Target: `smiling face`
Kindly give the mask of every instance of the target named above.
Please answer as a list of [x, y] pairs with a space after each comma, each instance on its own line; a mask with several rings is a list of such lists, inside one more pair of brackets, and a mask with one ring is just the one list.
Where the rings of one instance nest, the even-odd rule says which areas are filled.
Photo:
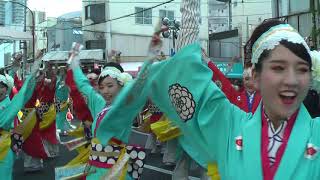
[[102, 96], [103, 96], [109, 106], [111, 104], [116, 96], [120, 91], [122, 87], [119, 84], [116, 79], [113, 78], [109, 76], [106, 76], [99, 84], [99, 91]]
[[276, 120], [282, 120], [287, 118], [290, 116], [299, 108], [307, 93], [310, 85], [311, 73], [309, 69], [309, 64], [304, 60], [297, 56], [288, 49], [282, 45], [278, 45], [276, 48], [271, 51], [270, 55], [263, 60], [261, 72], [254, 71], [254, 80], [256, 89], [260, 91], [265, 110], [269, 118]]
[[244, 74], [243, 79], [243, 83], [245, 90], [251, 93], [254, 92], [254, 84], [252, 76], [247, 74]]

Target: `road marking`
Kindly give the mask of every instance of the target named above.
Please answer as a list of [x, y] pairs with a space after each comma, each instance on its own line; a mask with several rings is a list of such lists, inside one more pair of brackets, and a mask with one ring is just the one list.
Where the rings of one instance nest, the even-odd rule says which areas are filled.
[[[172, 175], [173, 173], [172, 171], [168, 170], [153, 166], [145, 164], [144, 167], [145, 168], [159, 172], [166, 174]], [[190, 176], [189, 176], [189, 180], [199, 180], [201, 179], [196, 177]]]

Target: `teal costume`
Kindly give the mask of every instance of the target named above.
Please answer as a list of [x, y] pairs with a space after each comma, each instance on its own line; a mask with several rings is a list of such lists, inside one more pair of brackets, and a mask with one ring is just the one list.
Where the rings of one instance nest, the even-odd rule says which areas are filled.
[[[183, 134], [179, 140], [185, 151], [195, 160], [205, 168], [209, 163], [217, 162], [221, 179], [263, 179], [263, 175], [261, 155], [261, 104], [255, 114], [246, 113], [230, 103], [221, 90], [211, 81], [212, 73], [201, 61], [201, 52], [199, 44], [193, 44], [184, 48], [169, 60], [153, 65], [146, 63], [135, 81], [124, 88], [114, 101], [113, 107], [98, 128], [97, 136], [103, 142], [108, 142], [110, 137], [127, 138], [127, 134], [131, 121], [146, 101], [147, 96], [151, 97], [152, 101], [179, 127]], [[320, 179], [320, 159], [319, 155], [320, 139], [320, 118], [312, 119], [302, 103], [285, 150], [274, 178], [278, 180], [301, 179]], [[306, 156], [308, 144], [312, 144], [317, 151], [311, 158]], [[236, 142], [236, 137], [242, 137], [242, 148], [238, 150]], [[111, 121], [116, 117], [118, 121]]]
[[[69, 88], [63, 82], [63, 80], [61, 76], [58, 76], [56, 87], [55, 97], [56, 103], [62, 103], [68, 101], [69, 93]], [[60, 110], [62, 111], [57, 112], [56, 117], [56, 128], [62, 130], [62, 132], [70, 129], [70, 124], [67, 122], [66, 115], [68, 111], [68, 108], [64, 108]]]
[[[7, 97], [1, 102], [0, 103], [0, 118], [1, 116], [0, 123], [0, 144], [3, 139], [3, 133], [4, 131], [9, 132], [13, 127], [13, 123], [14, 119], [17, 115], [18, 111], [23, 108], [26, 102], [31, 98], [36, 82], [33, 76], [29, 76], [20, 90], [18, 94], [15, 95], [11, 102], [10, 101], [9, 97]], [[0, 169], [1, 179], [8, 179], [8, 180], [12, 179], [12, 170], [15, 159], [15, 155], [13, 151], [12, 151], [10, 147], [5, 156], [4, 159], [0, 159]]]
[[[97, 121], [98, 114], [107, 106], [106, 102], [102, 96], [92, 87], [89, 81], [80, 68], [81, 67], [76, 67], [73, 71], [73, 76], [76, 84], [79, 90], [86, 98], [88, 107], [94, 120], [92, 124], [92, 133], [95, 130]], [[90, 180], [90, 179], [95, 180], [100, 178], [105, 175], [109, 172], [110, 168], [101, 168], [93, 166], [92, 166], [90, 171], [94, 169], [95, 173], [89, 174], [86, 178]], [[97, 137], [100, 142], [105, 145], [109, 141], [104, 141], [104, 139], [101, 139]], [[123, 142], [128, 142], [121, 138], [117, 138]], [[125, 179], [129, 180], [131, 179], [127, 174]], [[115, 117], [112, 121], [116, 122], [117, 121], [117, 117]], [[105, 120], [106, 116], [104, 116]]]

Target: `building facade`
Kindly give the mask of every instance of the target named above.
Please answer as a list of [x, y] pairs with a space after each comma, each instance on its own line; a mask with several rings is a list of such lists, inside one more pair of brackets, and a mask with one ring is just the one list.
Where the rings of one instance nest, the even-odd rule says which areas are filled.
[[81, 28], [82, 23], [81, 22], [81, 13], [79, 12], [72, 12], [61, 16], [57, 18], [55, 22], [54, 21], [50, 22], [50, 26], [43, 28], [43, 34], [42, 38], [47, 40], [47, 44], [42, 43], [42, 47], [44, 45], [48, 46], [44, 49], [47, 49], [47, 51], [69, 51], [71, 47], [73, 42], [83, 43], [83, 39], [82, 36], [83, 36]]
[[209, 34], [214, 33], [222, 32], [224, 31], [228, 31], [229, 29], [230, 24], [228, 23], [230, 22], [229, 17], [229, 7], [230, 7], [228, 2], [223, 2], [216, 0], [209, 0], [208, 6], [209, 10], [208, 14], [209, 14], [208, 20], [208, 24]]
[[[26, 10], [23, 5], [26, 5], [27, 1], [25, 0], [12, 0], [9, 2], [5, 0], [1, 0], [0, 3], [0, 26], [4, 26], [11, 29], [15, 31], [24, 31], [25, 23], [25, 14]], [[12, 53], [19, 51], [20, 49], [19, 41], [9, 41], [11, 40], [1, 41], [0, 39], [0, 67], [6, 66], [10, 62]]]
[[[147, 56], [149, 43], [154, 32], [154, 28], [163, 17], [167, 17], [172, 20], [181, 20], [180, 5], [181, 2], [173, 2], [150, 9], [149, 8], [159, 4], [159, 1], [143, 3], [141, 1], [135, 0], [125, 3], [119, 0], [111, 0], [107, 2], [95, 1], [91, 2], [83, 1], [83, 11], [82, 23], [83, 21], [84, 43], [86, 49], [105, 49], [107, 59], [111, 51], [113, 51], [121, 53], [121, 61], [143, 61]], [[200, 38], [204, 48], [207, 48], [208, 34], [208, 22], [207, 18], [208, 14], [208, 5], [207, 0], [201, 1], [201, 17]], [[170, 39], [164, 39], [163, 53], [168, 56], [173, 48], [173, 40], [169, 38]]]
[[[319, 9], [318, 4], [319, 6], [319, 0], [304, 0], [302, 4], [300, 0], [273, 0], [272, 3], [272, 13], [274, 18], [279, 18], [286, 21], [298, 30], [302, 36], [307, 38], [312, 39], [319, 44], [318, 40], [316, 39], [319, 39], [316, 34], [312, 35], [312, 30], [313, 28], [317, 29], [317, 27], [319, 27], [318, 19], [319, 15], [318, 13], [312, 14], [312, 9]], [[313, 46], [317, 44], [313, 43], [309, 45]]]

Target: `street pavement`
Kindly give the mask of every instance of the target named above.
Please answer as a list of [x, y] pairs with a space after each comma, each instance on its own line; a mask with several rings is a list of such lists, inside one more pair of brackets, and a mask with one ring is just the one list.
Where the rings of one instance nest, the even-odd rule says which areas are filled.
[[[23, 154], [15, 161], [13, 173], [13, 180], [55, 180], [54, 169], [56, 167], [60, 167], [64, 165], [68, 162], [74, 157], [76, 156], [76, 152], [72, 151], [72, 152], [68, 151], [64, 146], [60, 145], [60, 156], [53, 158], [44, 160], [44, 168], [42, 171], [33, 173], [25, 173], [23, 167]], [[173, 166], [165, 166], [162, 162], [162, 157], [161, 153], [152, 154], [147, 151], [147, 156], [141, 180], [171, 180], [171, 175], [174, 168]], [[199, 174], [195, 171], [191, 171], [191, 175], [188, 179], [194, 180], [199, 179]], [[66, 141], [67, 137], [62, 137], [62, 141]]]

